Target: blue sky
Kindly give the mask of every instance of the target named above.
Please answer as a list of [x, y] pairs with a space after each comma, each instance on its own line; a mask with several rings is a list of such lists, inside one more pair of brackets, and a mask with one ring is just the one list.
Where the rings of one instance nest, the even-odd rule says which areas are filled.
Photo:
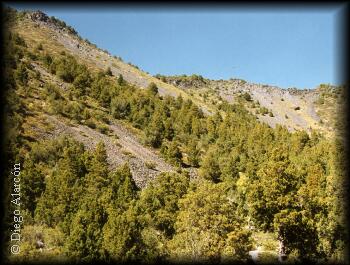
[[42, 10], [50, 16], [54, 16], [74, 27], [83, 38], [87, 38], [101, 48], [108, 50], [111, 54], [122, 57], [125, 62], [130, 62], [153, 75], [158, 73], [166, 75], [191, 74], [199, 74], [211, 79], [241, 78], [251, 82], [275, 85], [282, 87], [314, 88], [321, 83], [341, 84], [340, 74], [341, 42], [338, 29], [339, 7], [285, 9], [281, 8], [255, 8], [228, 6], [224, 8], [179, 8], [174, 9], [170, 6], [162, 8], [135, 8], [131, 6], [76, 7], [18, 3], [9, 5], [21, 10]]

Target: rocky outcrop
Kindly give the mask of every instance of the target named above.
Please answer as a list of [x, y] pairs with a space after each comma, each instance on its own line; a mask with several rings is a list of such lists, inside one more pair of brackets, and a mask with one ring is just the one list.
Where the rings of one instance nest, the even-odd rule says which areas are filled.
[[78, 35], [76, 31], [70, 26], [65, 23], [65, 22], [58, 19], [54, 17], [50, 17], [44, 13], [40, 11], [33, 11], [35, 12], [31, 12], [27, 13], [27, 16], [34, 22], [38, 24], [45, 25], [59, 32], [61, 31], [65, 31], [74, 35]]
[[199, 88], [204, 86], [207, 85], [208, 80], [199, 75], [194, 75], [190, 76], [170, 76], [163, 79], [166, 82], [173, 85], [183, 89], [192, 88]]
[[28, 16], [31, 20], [36, 21], [48, 22], [50, 19], [46, 14], [38, 10], [38, 11], [33, 12], [29, 13], [28, 12]]

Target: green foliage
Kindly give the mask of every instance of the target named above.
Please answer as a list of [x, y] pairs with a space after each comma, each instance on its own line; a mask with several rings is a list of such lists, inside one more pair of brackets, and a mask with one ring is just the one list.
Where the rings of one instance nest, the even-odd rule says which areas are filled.
[[110, 67], [109, 66], [106, 70], [105, 74], [109, 76], [112, 76], [113, 74]]
[[162, 173], [142, 192], [140, 199], [140, 207], [144, 210], [143, 214], [144, 222], [148, 223], [158, 230], [164, 233], [167, 238], [171, 237], [174, 233], [174, 225], [179, 208], [178, 207], [178, 200], [185, 194], [189, 184], [189, 180], [188, 176], [175, 173]]
[[175, 141], [171, 141], [173, 142], [169, 142], [162, 145], [161, 152], [164, 156], [167, 161], [174, 165], [180, 166], [182, 163], [182, 154], [179, 148], [179, 144]]
[[141, 227], [138, 219], [137, 212], [134, 206], [134, 200], [138, 198], [137, 193], [138, 189], [133, 179], [129, 168], [127, 164], [124, 165], [110, 175], [111, 184], [108, 188], [104, 199], [106, 202], [108, 214], [108, 219], [106, 224], [103, 228], [103, 248], [106, 253], [108, 258], [113, 260], [122, 261], [134, 260], [141, 257], [142, 249], [142, 243], [140, 240], [140, 231]]
[[265, 115], [269, 113], [269, 110], [265, 107], [260, 107], [259, 111], [260, 109], [260, 114]]
[[83, 68], [79, 74], [74, 78], [73, 84], [76, 92], [78, 96], [84, 95], [87, 89], [91, 84], [91, 79], [90, 75], [87, 71], [86, 68]]
[[216, 150], [209, 150], [203, 159], [200, 170], [200, 174], [204, 179], [212, 181], [215, 183], [219, 182], [221, 174], [220, 168], [216, 153]]
[[137, 212], [133, 205], [125, 211], [121, 213], [117, 209], [113, 210], [109, 214], [108, 221], [104, 227], [103, 232], [104, 237], [103, 242], [103, 248], [108, 256], [107, 260], [120, 262], [135, 261], [133, 262], [140, 261], [144, 255], [144, 246], [142, 241], [141, 230], [141, 224], [138, 219]]
[[26, 47], [26, 44], [24, 40], [19, 34], [16, 33], [12, 35], [14, 36], [12, 37], [15, 44], [21, 46]]
[[186, 194], [184, 198], [180, 200], [179, 205], [180, 210], [175, 225], [176, 233], [170, 243], [170, 258], [178, 261], [213, 262], [232, 260], [238, 260], [243, 261], [248, 258], [248, 250], [252, 248], [252, 243], [249, 231], [245, 230], [240, 219], [235, 213], [236, 205], [229, 201], [225, 191], [224, 185], [204, 182], [195, 189]]
[[148, 169], [150, 169], [154, 170], [156, 168], [156, 164], [155, 163], [151, 161], [147, 161], [145, 164]]
[[28, 72], [27, 67], [25, 63], [20, 63], [15, 72], [14, 73], [16, 80], [18, 80], [20, 85], [24, 85], [23, 86], [27, 85], [28, 81]]
[[280, 213], [276, 214], [274, 222], [275, 228], [279, 235], [281, 241], [285, 244], [286, 248], [286, 254], [288, 254], [293, 250], [297, 250], [299, 255], [303, 261], [309, 261], [313, 259], [318, 256], [317, 249], [318, 239], [316, 235], [316, 228], [313, 220], [309, 219], [304, 211], [282, 210]]
[[97, 128], [96, 127], [96, 123], [91, 119], [87, 119], [89, 120], [86, 120], [85, 124], [89, 127], [93, 129]]
[[97, 127], [97, 128], [100, 132], [104, 134], [108, 134], [110, 129], [109, 128], [108, 126], [103, 124], [99, 124]]
[[124, 80], [122, 75], [120, 73], [117, 80], [118, 85], [123, 85], [124, 84]]
[[49, 67], [53, 61], [52, 55], [51, 57], [49, 54], [45, 53], [46, 54], [42, 55], [41, 59], [46, 67]]
[[185, 146], [185, 151], [187, 155], [187, 163], [192, 166], [194, 167], [198, 167], [199, 166], [200, 156], [200, 150], [198, 147], [198, 141], [196, 138], [192, 137], [188, 142], [187, 146]]
[[96, 147], [91, 160], [87, 166], [89, 172], [86, 176], [86, 180], [88, 185], [88, 190], [93, 194], [99, 194], [103, 191], [101, 189], [107, 186], [109, 181], [108, 178], [108, 170], [107, 155], [105, 147], [105, 145], [103, 142], [99, 142]]
[[26, 159], [23, 167], [24, 169], [22, 173], [21, 184], [21, 192], [23, 196], [22, 198], [22, 202], [24, 209], [28, 209], [33, 217], [37, 202], [40, 197], [45, 189], [45, 177], [43, 173], [34, 163], [32, 159]]
[[74, 216], [70, 228], [70, 233], [66, 240], [65, 247], [66, 252], [73, 260], [85, 262], [90, 262], [98, 260], [104, 257], [104, 253], [102, 247], [103, 238], [102, 233], [102, 228], [106, 221], [106, 214], [103, 205], [95, 198], [87, 198], [81, 207]]
[[259, 171], [258, 170], [256, 180], [252, 181], [248, 194], [248, 202], [250, 206], [251, 215], [257, 225], [266, 230], [271, 229], [274, 216], [276, 214], [281, 210], [285, 208], [294, 208], [295, 196], [298, 180], [289, 172], [288, 167], [290, 162], [283, 150], [275, 149], [271, 157], [270, 161], [262, 164]]
[[[148, 262], [188, 260], [197, 261], [245, 261], [253, 243], [247, 225], [259, 231], [273, 232], [284, 245], [290, 260], [325, 261], [343, 262], [347, 231], [344, 219], [346, 186], [344, 182], [344, 144], [338, 140], [333, 142], [312, 131], [310, 135], [303, 131], [291, 133], [284, 127], [278, 125], [273, 129], [259, 122], [243, 106], [223, 101], [219, 106], [220, 112], [207, 116], [190, 100], [159, 95], [157, 86], [151, 83], [147, 89], [139, 89], [125, 81], [121, 75], [117, 78], [104, 71], [95, 74], [66, 51], [54, 56], [38, 47], [30, 50], [22, 37], [15, 34], [6, 34], [4, 42], [6, 50], [4, 57], [5, 103], [6, 153], [10, 161], [23, 161], [22, 195], [25, 238], [23, 245], [24, 257], [42, 257], [46, 255], [46, 248], [42, 253], [33, 247], [35, 229], [52, 232], [52, 255], [64, 255], [77, 261], [139, 261]], [[161, 155], [181, 173], [185, 167], [197, 167], [200, 177], [190, 182], [187, 174], [162, 173], [141, 192], [135, 183], [129, 167], [125, 165], [113, 171], [108, 167], [106, 147], [100, 142], [94, 151], [88, 151], [80, 144], [69, 138], [40, 141], [28, 133], [29, 122], [42, 109], [51, 115], [61, 115], [108, 134], [108, 124], [113, 117], [137, 128], [145, 143], [160, 150]], [[66, 83], [61, 89], [45, 81], [44, 87], [33, 88], [41, 77], [30, 67], [33, 60]], [[340, 92], [330, 86], [320, 86], [322, 100], [338, 97]], [[208, 81], [199, 75], [176, 77], [175, 81], [188, 82], [198, 85]], [[256, 112], [273, 117], [272, 111], [260, 107]], [[242, 94], [248, 102], [252, 99], [248, 95]], [[190, 168], [191, 177], [197, 170]], [[36, 101], [44, 103], [39, 108]], [[154, 169], [154, 165], [148, 163], [149, 168]], [[162, 81], [169, 80], [161, 76]]]
[[125, 118], [130, 114], [130, 110], [131, 110], [130, 104], [126, 98], [124, 97], [116, 97], [112, 99], [111, 104], [111, 114], [112, 114], [114, 118], [121, 119]]
[[251, 95], [247, 92], [246, 92], [242, 94], [242, 97], [247, 101], [252, 101]]
[[158, 92], [158, 88], [155, 83], [151, 82], [148, 86], [147, 89], [152, 95], [156, 95]]
[[41, 223], [44, 223], [51, 227], [59, 224], [63, 224], [64, 231], [67, 231], [67, 227], [71, 220], [71, 216], [77, 211], [80, 197], [82, 193], [82, 187], [81, 183], [83, 180], [86, 172], [86, 168], [83, 161], [84, 151], [82, 145], [75, 142], [66, 142], [67, 146], [61, 151], [62, 158], [58, 160], [57, 165], [50, 175], [46, 180], [46, 186], [45, 191], [39, 199], [35, 212], [35, 220]]
[[62, 58], [54, 60], [52, 64], [50, 65], [51, 71], [52, 72], [54, 73], [65, 82], [72, 83], [74, 80], [74, 75], [76, 63], [75, 59], [72, 57], [68, 57], [66, 58]]
[[162, 116], [163, 115], [158, 112], [153, 115], [149, 125], [146, 130], [145, 134], [146, 138], [145, 140], [146, 144], [148, 144], [156, 148], [161, 146], [164, 135], [164, 129], [165, 131], [164, 125], [162, 121]]
[[61, 114], [71, 118], [72, 120], [79, 121], [81, 120], [81, 114], [83, 111], [83, 106], [77, 102], [75, 101], [71, 102], [69, 102], [65, 105], [62, 108]]
[[110, 184], [108, 188], [108, 194], [112, 197], [108, 197], [108, 203], [112, 203], [111, 204], [112, 209], [122, 209], [126, 210], [128, 203], [137, 198], [137, 194], [138, 190], [139, 190], [134, 181], [128, 164], [125, 164], [110, 174], [109, 178], [110, 180]]
[[[219, 168], [218, 172], [222, 172], [220, 176], [217, 176], [223, 181], [232, 181], [236, 182], [239, 176], [239, 172], [240, 164], [239, 166], [240, 159], [239, 155], [235, 152], [231, 152], [228, 156], [224, 156], [219, 158], [218, 162], [219, 166]], [[214, 169], [209, 169], [212, 170]]]

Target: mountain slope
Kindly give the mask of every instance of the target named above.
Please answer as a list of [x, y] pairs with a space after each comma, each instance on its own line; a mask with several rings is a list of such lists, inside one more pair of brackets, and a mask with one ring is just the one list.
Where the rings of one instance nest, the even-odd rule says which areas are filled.
[[[185, 99], [189, 98], [188, 94], [174, 86], [161, 81], [149, 75], [135, 67], [122, 61], [120, 57], [112, 56], [106, 51], [101, 50], [86, 40], [73, 33], [66, 26], [57, 25], [57, 22], [40, 11], [29, 12], [13, 29], [31, 43], [42, 43], [48, 50], [54, 54], [58, 54], [63, 51], [66, 51], [85, 63], [93, 69], [106, 70], [109, 66], [114, 76], [122, 75], [125, 80], [141, 88], [145, 88], [152, 82], [156, 84], [159, 90], [160, 95], [181, 96]], [[199, 105], [205, 113], [210, 113], [211, 108], [199, 100], [194, 102]]]
[[[161, 76], [153, 77], [131, 65], [125, 63], [119, 58], [99, 49], [94, 45], [83, 39], [71, 28], [55, 18], [50, 18], [44, 13], [39, 11], [26, 13], [17, 19], [11, 30], [23, 37], [29, 49], [36, 52], [38, 45], [42, 45], [47, 53], [58, 56], [64, 53], [72, 55], [85, 65], [93, 72], [104, 71], [109, 67], [113, 76], [121, 75], [127, 82], [144, 89], [152, 82], [157, 85], [159, 94], [163, 96], [169, 95], [175, 97], [180, 95], [185, 99], [190, 99], [202, 109], [204, 113], [209, 114], [221, 108], [219, 103], [226, 101], [231, 103], [240, 102], [262, 122], [268, 123], [272, 128], [279, 124], [286, 126], [289, 131], [316, 129], [329, 136], [334, 132], [334, 126], [322, 121], [317, 111], [330, 120], [334, 119], [335, 104], [314, 104], [319, 101], [322, 90], [285, 90], [275, 87], [249, 83], [243, 80], [233, 79], [225, 81], [221, 80], [210, 80], [194, 75], [190, 77], [182, 76], [169, 77]], [[37, 112], [37, 118], [28, 119], [27, 128], [33, 131], [40, 131], [41, 118], [56, 129], [50, 137], [64, 133], [72, 136], [82, 142], [91, 150], [100, 139], [106, 143], [110, 164], [115, 167], [126, 161], [129, 162], [137, 183], [143, 188], [146, 184], [146, 179], [152, 179], [160, 172], [173, 170], [172, 166], [166, 163], [154, 150], [144, 147], [135, 135], [135, 128], [131, 131], [124, 129], [125, 125], [116, 120], [111, 124], [104, 125], [111, 135], [106, 135], [85, 125], [74, 124], [61, 118], [50, 116], [43, 117], [42, 113]], [[36, 62], [31, 62], [32, 68], [40, 73], [41, 78], [36, 85], [43, 87], [47, 84], [53, 84], [60, 88], [64, 93], [72, 89], [72, 85], [65, 82]], [[190, 169], [191, 175], [196, 176], [195, 170]], [[44, 104], [38, 99], [32, 103]], [[148, 164], [155, 164], [150, 169]], [[248, 93], [249, 99], [244, 98]], [[38, 136], [32, 135], [33, 140]], [[333, 116], [328, 115], [333, 111]], [[119, 141], [114, 139], [120, 137]], [[102, 112], [107, 112], [102, 108]], [[44, 133], [44, 137], [49, 136]]]
[[[88, 100], [88, 109], [100, 114], [103, 119], [107, 119], [108, 123], [101, 122], [100, 127], [92, 128], [85, 124], [80, 124], [70, 119], [50, 113], [45, 113], [50, 106], [45, 97], [46, 89], [53, 86], [59, 89], [58, 93], [67, 99], [72, 89], [72, 84], [66, 82], [49, 72], [44, 65], [33, 60], [29, 62], [31, 70], [30, 69], [28, 88], [24, 91], [17, 91], [25, 104], [26, 113], [23, 124], [23, 135], [31, 141], [41, 141], [47, 139], [56, 138], [63, 135], [67, 135], [83, 143], [88, 150], [92, 150], [96, 147], [97, 143], [101, 141], [105, 144], [109, 163], [112, 170], [124, 163], [128, 162], [133, 175], [134, 180], [139, 187], [144, 188], [150, 180], [154, 178], [162, 172], [170, 172], [174, 170], [172, 166], [159, 156], [159, 152], [141, 143], [138, 131], [127, 124], [112, 118], [105, 109], [92, 99]], [[15, 24], [11, 30], [12, 34], [18, 34], [23, 37], [28, 51], [38, 52], [36, 49], [39, 44], [43, 46], [45, 51], [50, 54], [57, 55], [61, 54], [62, 52], [70, 54], [72, 51], [57, 41], [56, 37], [60, 35], [61, 29], [54, 28], [52, 23], [39, 26], [32, 23], [30, 19], [33, 15], [45, 19], [49, 19], [41, 12], [36, 12], [24, 17]], [[90, 65], [89, 69], [94, 72], [97, 72], [99, 65], [104, 71], [105, 67], [104, 64], [99, 64], [99, 60], [87, 60], [83, 62]], [[71, 40], [72, 35], [64, 35], [60, 40], [67, 45], [67, 40]], [[129, 70], [119, 71], [127, 77], [135, 75], [126, 74]], [[99, 52], [96, 48], [92, 48], [90, 53]], [[133, 68], [129, 66], [125, 68]]]
[[[156, 78], [142, 71], [135, 66], [123, 62], [120, 57], [113, 56], [85, 40], [85, 41], [71, 28], [57, 23], [54, 19], [39, 11], [29, 13], [15, 26], [15, 30], [31, 43], [42, 43], [50, 52], [58, 54], [63, 51], [73, 55], [94, 70], [98, 69], [104, 70], [109, 67], [114, 76], [122, 75], [125, 80], [141, 88], [145, 88], [152, 82], [157, 85], [160, 95], [181, 96], [185, 99], [191, 98], [193, 102], [200, 106], [204, 113], [209, 114], [215, 112], [217, 108], [217, 104], [225, 100], [231, 103], [237, 102], [237, 96], [247, 92], [256, 104], [245, 104], [246, 108], [256, 115], [259, 120], [268, 124], [273, 127], [279, 124], [286, 126], [289, 131], [302, 130], [309, 132], [313, 129], [320, 131], [329, 137], [334, 134], [335, 126], [326, 120], [335, 118], [340, 103], [320, 106], [316, 105], [323, 92], [322, 87], [310, 90], [284, 89], [273, 86], [250, 83], [240, 79], [216, 80], [202, 79], [196, 82], [190, 77], [170, 77]], [[332, 117], [328, 117], [329, 113], [333, 113]], [[336, 86], [330, 88], [336, 90]], [[342, 93], [338, 91], [336, 95]]]
[[[333, 136], [335, 129], [335, 124], [328, 121], [335, 120], [340, 107], [343, 103], [342, 88], [328, 85], [321, 85], [315, 89], [301, 90], [295, 89], [284, 89], [274, 86], [250, 83], [244, 80], [239, 79], [221, 80], [209, 80], [197, 75], [187, 76], [168, 76], [156, 75], [159, 79], [176, 86], [189, 93], [194, 97], [202, 100], [209, 104], [218, 105], [224, 100], [232, 103], [239, 102], [245, 105], [245, 107], [261, 121], [268, 124], [273, 128], [278, 124], [286, 126], [289, 131], [304, 130], [310, 133], [312, 129], [319, 131], [328, 136]], [[319, 103], [326, 93], [329, 98], [333, 98], [334, 100], [321, 105]]]
[[[314, 131], [309, 135], [304, 131], [291, 132], [276, 123], [275, 129], [256, 119], [284, 116], [277, 111], [286, 111], [284, 103], [274, 101], [283, 99], [278, 88], [274, 90], [251, 86], [240, 80], [220, 81], [207, 80], [199, 76], [183, 77], [152, 77], [82, 40], [73, 29], [57, 19], [49, 18], [41, 12], [25, 13], [10, 10], [9, 22], [13, 23], [4, 37], [5, 53], [5, 103], [6, 153], [9, 165], [4, 175], [9, 182], [14, 181], [11, 172], [14, 163], [20, 162], [23, 169], [21, 176], [21, 212], [25, 217], [21, 255], [9, 255], [12, 261], [49, 261], [65, 259], [72, 261], [132, 261], [139, 260], [152, 262], [167, 261], [248, 261], [251, 248], [258, 249], [259, 260], [278, 260], [278, 244], [282, 253], [286, 247], [287, 262], [307, 259], [312, 261], [341, 260], [345, 236], [343, 199], [347, 185], [343, 185], [343, 147], [341, 141], [331, 141]], [[313, 111], [318, 111], [325, 124], [334, 122], [331, 104], [337, 104], [340, 94], [330, 86], [322, 87], [314, 108], [302, 115], [290, 118], [292, 126], [297, 121], [309, 122], [306, 116], [317, 119]], [[307, 101], [293, 101], [292, 91], [288, 91], [285, 102], [301, 105], [290, 105], [288, 112], [307, 110]], [[6, 219], [9, 225], [13, 224], [13, 209], [9, 208]], [[265, 106], [272, 102], [275, 106], [274, 113]], [[7, 192], [9, 203], [12, 194]], [[7, 238], [11, 238], [9, 228]]]

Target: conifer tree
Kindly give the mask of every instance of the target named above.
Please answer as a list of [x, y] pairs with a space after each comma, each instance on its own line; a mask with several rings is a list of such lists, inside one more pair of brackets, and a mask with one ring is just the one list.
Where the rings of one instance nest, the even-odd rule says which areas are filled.
[[228, 199], [223, 183], [215, 184], [208, 182], [203, 182], [195, 189], [191, 191], [179, 201], [180, 209], [175, 225], [176, 233], [169, 245], [171, 260], [199, 262], [218, 262], [222, 260], [238, 260], [243, 261], [248, 258], [248, 251], [252, 246], [252, 242], [249, 231], [245, 230], [244, 224], [240, 218], [236, 213], [236, 205]]
[[221, 173], [217, 157], [216, 149], [212, 149], [208, 151], [207, 152], [203, 159], [200, 170], [200, 174], [204, 179], [212, 181], [216, 183], [220, 181]]
[[33, 217], [37, 202], [40, 197], [45, 189], [45, 177], [42, 171], [35, 164], [30, 158], [25, 160], [23, 167], [24, 169], [22, 173], [21, 184], [21, 188], [23, 208], [29, 210]]
[[44, 223], [50, 226], [61, 224], [65, 233], [69, 233], [69, 226], [71, 218], [78, 209], [81, 201], [80, 201], [83, 190], [83, 186], [86, 170], [83, 159], [84, 155], [84, 149], [81, 144], [73, 143], [72, 145], [64, 148], [63, 151], [63, 158], [59, 160], [56, 168], [49, 177], [46, 182], [46, 186], [45, 191], [38, 202], [35, 213], [35, 219], [40, 223]]
[[155, 83], [151, 82], [148, 86], [147, 88], [148, 90], [151, 94], [152, 95], [156, 95], [158, 92], [158, 88]]
[[102, 229], [107, 220], [107, 215], [104, 207], [97, 197], [91, 196], [84, 196], [84, 198], [79, 209], [72, 220], [70, 227], [70, 232], [65, 244], [65, 250], [67, 255], [77, 261], [88, 262], [97, 261], [106, 258], [106, 254], [102, 248], [103, 238], [103, 234]]
[[107, 187], [109, 183], [108, 182], [108, 170], [107, 155], [104, 143], [103, 142], [99, 142], [96, 147], [95, 151], [93, 153], [91, 161], [88, 167], [89, 172], [86, 177], [87, 181], [87, 189], [92, 193], [101, 191], [101, 189]]
[[141, 235], [142, 225], [138, 216], [139, 210], [135, 207], [135, 203], [131, 201], [126, 211], [121, 211], [117, 209], [113, 209], [109, 211], [108, 220], [103, 229], [102, 236], [103, 234], [103, 250], [109, 261], [119, 262], [126, 262], [137, 261], [139, 262], [143, 259], [145, 250]]
[[164, 127], [163, 123], [162, 114], [159, 112], [155, 112], [152, 117], [151, 121], [149, 125], [146, 129], [145, 136], [146, 134], [146, 143], [150, 144], [151, 146], [156, 148], [161, 146], [164, 135]]

